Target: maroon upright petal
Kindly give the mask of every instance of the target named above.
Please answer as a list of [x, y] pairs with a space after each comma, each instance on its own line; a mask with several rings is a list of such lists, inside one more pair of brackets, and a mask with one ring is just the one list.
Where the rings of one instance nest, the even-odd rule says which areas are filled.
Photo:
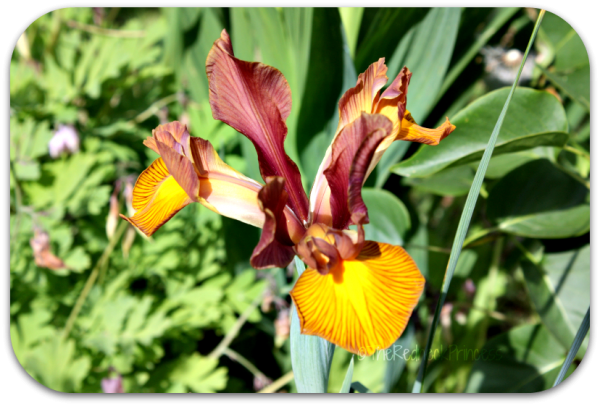
[[251, 264], [254, 268], [259, 269], [274, 267], [285, 267], [291, 262], [295, 254], [293, 247], [294, 243], [290, 236], [284, 210], [288, 201], [288, 195], [284, 188], [285, 180], [280, 177], [268, 177], [265, 185], [258, 194], [259, 205], [265, 214], [265, 220], [260, 240], [253, 252], [251, 259]]
[[288, 131], [285, 122], [291, 110], [291, 92], [288, 84], [282, 73], [275, 68], [256, 62], [242, 61], [234, 57], [231, 42], [227, 32], [223, 29], [220, 39], [216, 40], [207, 58], [206, 69], [209, 82], [209, 96], [213, 117], [226, 123], [249, 138], [257, 150], [261, 174], [265, 182], [268, 176], [279, 176], [285, 178], [285, 188], [289, 195], [289, 204], [304, 222], [308, 217], [308, 199], [302, 186], [300, 174], [297, 166], [284, 151], [284, 141]]
[[351, 187], [361, 181], [358, 192], [360, 196], [360, 189], [366, 178], [368, 167], [377, 146], [392, 131], [392, 123], [385, 116], [363, 113], [360, 117], [342, 129], [332, 146], [332, 164], [323, 172], [331, 190], [330, 198], [332, 221], [332, 227], [338, 229], [345, 229], [350, 225], [352, 212], [349, 207], [349, 201], [350, 193], [355, 192]]

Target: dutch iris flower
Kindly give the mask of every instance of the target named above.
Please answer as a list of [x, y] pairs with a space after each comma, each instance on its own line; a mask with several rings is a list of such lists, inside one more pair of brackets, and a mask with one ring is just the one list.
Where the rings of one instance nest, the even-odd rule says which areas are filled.
[[187, 204], [197, 202], [220, 214], [262, 228], [262, 234], [250, 260], [253, 268], [286, 267], [297, 254], [308, 266], [290, 293], [297, 308], [302, 333], [320, 336], [353, 353], [369, 354], [389, 346], [401, 335], [422, 292], [425, 281], [412, 258], [399, 246], [365, 240], [363, 226], [370, 220], [360, 192], [363, 184], [387, 148], [397, 139], [436, 145], [455, 128], [448, 120], [437, 129], [427, 129], [417, 125], [406, 108], [406, 96], [411, 74], [405, 67], [386, 90], [381, 92], [388, 79], [383, 57], [359, 76], [356, 86], [345, 93], [339, 103], [340, 121], [334, 138], [319, 168], [309, 200], [302, 186], [299, 169], [283, 149], [287, 131], [286, 120], [291, 110], [291, 90], [281, 71], [261, 63], [236, 59], [228, 33], [224, 30], [207, 56], [206, 69], [209, 82], [209, 98], [213, 117], [229, 125], [250, 139], [256, 148], [264, 186], [224, 164], [209, 141], [190, 135], [185, 125], [175, 122], [159, 126], [144, 143], [160, 155], [139, 177], [134, 188], [132, 205], [136, 212], [128, 221], [149, 236]]

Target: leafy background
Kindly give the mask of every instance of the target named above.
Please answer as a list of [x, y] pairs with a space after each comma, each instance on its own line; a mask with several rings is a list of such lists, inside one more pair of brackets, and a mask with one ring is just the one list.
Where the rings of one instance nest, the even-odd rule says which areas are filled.
[[[458, 129], [437, 148], [395, 142], [368, 181], [364, 196], [371, 215], [366, 237], [407, 247], [427, 279], [426, 291], [398, 345], [411, 351], [408, 358], [383, 353], [369, 358], [353, 357], [353, 378], [374, 392], [410, 392], [442, 282], [456, 226], [479, 160], [521, 62], [514, 50], [525, 50], [537, 10], [514, 8], [433, 8], [403, 9], [357, 8], [277, 8], [110, 9], [74, 8], [54, 11], [31, 23], [19, 41], [10, 63], [11, 257], [11, 341], [19, 362], [34, 379], [55, 390], [70, 392], [100, 392], [105, 377], [121, 377], [124, 392], [254, 392], [279, 379], [269, 390], [293, 392], [289, 344], [289, 292], [294, 280], [293, 269], [252, 270], [247, 259], [259, 236], [259, 230], [219, 216], [198, 205], [188, 206], [148, 240], [114, 217], [117, 212], [127, 213], [127, 187], [157, 156], [140, 142], [160, 123], [175, 120], [186, 122], [192, 134], [210, 140], [227, 163], [248, 175], [260, 180], [256, 156], [250, 142], [231, 128], [211, 118], [204, 62], [209, 49], [224, 27], [230, 32], [237, 57], [273, 65], [283, 72], [292, 88], [293, 108], [288, 121], [287, 152], [299, 163], [307, 191], [337, 125], [337, 100], [369, 64], [385, 56], [392, 79], [405, 64], [413, 73], [407, 106], [418, 123], [434, 128], [448, 116]], [[547, 13], [498, 139], [432, 348], [438, 351], [430, 363], [424, 385], [427, 392], [534, 392], [551, 387], [590, 302], [589, 192], [590, 110], [589, 61], [581, 38], [562, 18]], [[60, 124], [74, 126], [80, 136], [80, 151], [52, 159], [47, 145]], [[49, 235], [49, 251], [67, 263], [64, 269], [37, 267], [30, 241], [41, 230]], [[328, 390], [339, 392], [352, 355], [337, 348], [332, 365]], [[570, 372], [586, 353], [586, 339]], [[474, 359], [475, 349], [495, 356]]]

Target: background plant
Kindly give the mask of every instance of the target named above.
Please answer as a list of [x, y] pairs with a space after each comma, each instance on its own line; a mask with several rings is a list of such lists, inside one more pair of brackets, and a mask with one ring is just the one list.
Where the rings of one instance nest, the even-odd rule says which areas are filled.
[[[308, 188], [337, 124], [337, 99], [369, 64], [384, 55], [393, 78], [404, 64], [414, 72], [408, 106], [418, 123], [433, 127], [448, 115], [458, 129], [437, 148], [395, 142], [369, 180], [364, 193], [371, 219], [366, 238], [406, 246], [427, 279], [426, 292], [399, 344], [411, 350], [424, 347], [460, 215], [476, 169], [520, 64], [519, 52], [508, 49], [525, 50], [538, 11], [518, 8], [486, 9], [290, 9], [86, 9], [57, 10], [36, 20], [21, 37], [11, 60], [11, 310], [11, 337], [16, 356], [27, 371], [44, 385], [60, 391], [98, 392], [109, 370], [121, 375], [125, 392], [169, 392], [256, 391], [283, 376], [271, 390], [294, 391], [289, 348], [289, 292], [294, 280], [293, 270], [254, 271], [247, 263], [259, 230], [215, 215], [199, 205], [189, 205], [150, 240], [114, 222], [115, 212], [127, 212], [127, 188], [156, 155], [140, 143], [160, 122], [178, 120], [188, 123], [191, 134], [209, 139], [229, 165], [260, 180], [254, 149], [246, 138], [211, 117], [204, 63], [208, 50], [223, 28], [229, 29], [238, 58], [265, 62], [280, 69], [291, 84], [293, 99], [286, 149], [299, 164]], [[508, 111], [486, 175], [432, 346], [440, 354], [429, 363], [424, 392], [530, 392], [551, 388], [589, 305], [589, 99], [589, 63], [584, 45], [574, 30], [559, 17], [547, 12]], [[421, 359], [380, 357], [354, 358], [350, 382], [355, 391], [411, 392]], [[79, 149], [52, 159], [47, 146], [59, 125], [72, 125], [80, 139]], [[336, 349], [327, 386], [332, 393], [345, 388], [350, 354]], [[37, 266], [46, 251], [67, 264], [55, 270]], [[477, 361], [467, 350], [492, 351], [499, 359]], [[34, 250], [42, 232], [48, 235], [47, 251]], [[575, 368], [588, 346], [586, 337], [568, 373]], [[81, 311], [72, 311], [84, 291]]]

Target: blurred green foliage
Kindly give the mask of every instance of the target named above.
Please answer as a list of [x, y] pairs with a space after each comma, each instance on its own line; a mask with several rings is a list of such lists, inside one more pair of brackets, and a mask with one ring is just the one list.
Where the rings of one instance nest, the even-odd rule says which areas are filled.
[[[407, 392], [412, 388], [458, 221], [477, 164], [503, 104], [514, 67], [508, 49], [525, 50], [536, 12], [528, 9], [226, 8], [163, 9], [73, 8], [54, 11], [31, 23], [19, 41], [10, 63], [11, 259], [11, 338], [16, 357], [29, 374], [47, 387], [64, 392], [100, 392], [102, 380], [112, 371], [123, 377], [124, 392], [252, 392], [292, 370], [285, 326], [293, 275], [287, 270], [254, 271], [248, 261], [260, 230], [220, 217], [197, 204], [186, 207], [149, 240], [128, 228], [122, 238], [115, 233], [116, 212], [127, 213], [127, 191], [135, 179], [157, 156], [141, 143], [159, 123], [176, 120], [187, 123], [192, 134], [209, 140], [229, 165], [260, 181], [256, 154], [250, 142], [231, 128], [211, 118], [204, 64], [208, 51], [224, 27], [230, 32], [237, 57], [271, 64], [283, 72], [292, 88], [293, 108], [288, 121], [287, 153], [299, 163], [307, 191], [337, 125], [337, 100], [369, 64], [386, 56], [391, 78], [406, 64], [413, 73], [407, 105], [419, 123], [433, 128], [448, 116], [458, 129], [437, 147], [394, 143], [363, 191], [372, 223], [365, 228], [368, 238], [405, 246], [427, 278], [426, 291], [408, 327], [391, 352], [355, 358], [349, 372], [350, 353], [336, 349], [329, 380], [329, 391]], [[547, 12], [536, 43], [535, 62], [526, 67], [497, 144], [442, 316], [425, 385], [428, 392], [527, 392], [545, 390], [551, 386], [589, 305], [589, 173], [590, 169], [589, 62], [582, 40], [562, 18]], [[47, 147], [59, 125], [72, 125], [80, 139], [79, 151], [52, 158]], [[78, 312], [72, 311], [94, 269], [97, 277]], [[35, 265], [51, 253], [66, 263], [56, 269]], [[49, 245], [37, 252], [32, 241], [47, 232]], [[475, 358], [475, 349], [494, 355], [493, 359]], [[70, 314], [75, 314], [73, 328], [64, 331]], [[277, 390], [295, 391], [293, 380]], [[576, 358], [575, 366], [585, 354], [586, 342]], [[218, 346], [223, 341], [237, 356]]]

